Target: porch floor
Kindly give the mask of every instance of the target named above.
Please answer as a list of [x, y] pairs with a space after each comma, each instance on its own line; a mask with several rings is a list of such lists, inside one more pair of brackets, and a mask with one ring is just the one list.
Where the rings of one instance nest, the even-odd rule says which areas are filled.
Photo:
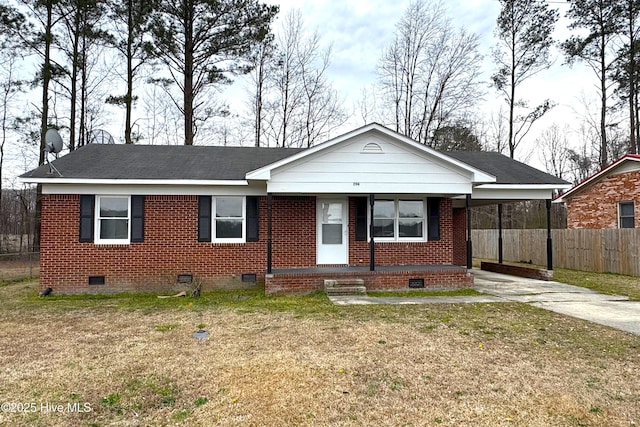
[[366, 273], [370, 274], [378, 272], [417, 272], [440, 271], [449, 271], [454, 272], [467, 271], [466, 267], [454, 265], [442, 264], [431, 264], [427, 265], [402, 265], [376, 266], [374, 271], [370, 270], [369, 266], [321, 266], [301, 268], [282, 268], [272, 269], [272, 274], [324, 274], [347, 273]]

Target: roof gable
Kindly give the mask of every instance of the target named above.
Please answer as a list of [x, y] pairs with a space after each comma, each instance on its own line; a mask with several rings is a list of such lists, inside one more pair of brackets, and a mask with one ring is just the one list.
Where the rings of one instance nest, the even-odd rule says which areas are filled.
[[556, 199], [555, 202], [565, 202], [569, 199], [577, 195], [584, 190], [604, 178], [611, 175], [615, 175], [628, 172], [640, 170], [640, 155], [634, 154], [626, 154], [598, 172], [588, 177], [572, 187], [567, 191]]
[[[315, 146], [274, 163], [258, 169], [247, 174], [247, 179], [271, 180], [273, 174], [296, 165], [300, 165], [306, 162], [315, 161], [320, 156], [339, 150], [343, 154], [349, 156], [353, 164], [365, 163], [369, 162], [360, 156], [353, 156], [357, 154], [368, 156], [385, 155], [383, 144], [390, 144], [395, 147], [394, 155], [402, 152], [425, 159], [430, 159], [432, 165], [437, 164], [441, 167], [462, 175], [467, 175], [471, 183], [486, 183], [495, 182], [495, 177], [479, 169], [445, 154], [432, 149], [376, 123], [372, 123], [328, 141], [322, 144]], [[353, 144], [360, 144], [354, 149]]]

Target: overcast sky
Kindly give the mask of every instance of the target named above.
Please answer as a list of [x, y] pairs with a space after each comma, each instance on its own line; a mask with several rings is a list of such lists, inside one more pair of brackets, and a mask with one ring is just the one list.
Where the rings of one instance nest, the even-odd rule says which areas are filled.
[[[334, 87], [345, 101], [345, 108], [350, 111], [361, 96], [363, 89], [370, 87], [376, 76], [376, 68], [383, 49], [392, 42], [396, 26], [409, 4], [410, 0], [279, 0], [264, 0], [269, 3], [279, 4], [281, 9], [276, 26], [292, 8], [300, 8], [307, 31], [312, 32], [317, 28], [324, 46], [333, 45], [329, 77]], [[592, 91], [596, 81], [591, 72], [580, 66], [572, 68], [562, 65], [563, 59], [559, 54], [553, 67], [532, 79], [522, 88], [521, 96], [536, 105], [548, 97], [558, 104], [533, 130], [525, 143], [516, 153], [516, 158], [530, 162], [534, 166], [543, 169], [543, 165], [537, 153], [532, 154], [536, 135], [554, 122], [561, 125], [568, 124], [575, 128], [580, 120], [576, 111], [583, 109], [579, 100], [581, 91]], [[500, 8], [498, 0], [449, 0], [444, 2], [454, 25], [463, 27], [479, 36], [484, 60], [484, 73], [487, 82], [486, 97], [479, 110], [488, 116], [492, 112], [497, 113], [501, 103], [488, 81], [494, 68], [490, 53], [496, 42], [493, 35], [496, 21]], [[5, 178], [13, 177], [32, 166], [9, 155], [10, 162]], [[568, 37], [567, 20], [561, 18], [555, 33], [556, 40], [563, 40]], [[567, 1], [549, 1], [551, 6], [559, 9], [562, 18], [569, 6]], [[120, 142], [122, 132], [121, 121], [118, 116], [116, 128], [106, 128]], [[343, 130], [347, 131], [362, 124], [356, 114]], [[573, 134], [573, 142], [576, 147], [580, 144], [577, 134]]]
[[[308, 31], [318, 30], [325, 45], [332, 44], [332, 58], [330, 78], [334, 86], [350, 106], [361, 96], [362, 90], [375, 81], [375, 70], [383, 49], [392, 42], [396, 25], [409, 5], [410, 0], [363, 0], [347, 1], [325, 0], [282, 0], [275, 3], [281, 6], [280, 20], [292, 8], [300, 8]], [[528, 82], [522, 89], [521, 95], [536, 105], [548, 97], [558, 104], [532, 132], [527, 144], [515, 155], [521, 159], [527, 159], [538, 168], [542, 166], [537, 154], [531, 155], [534, 146], [535, 134], [553, 123], [575, 125], [577, 121], [576, 111], [582, 108], [579, 100], [581, 91], [592, 91], [596, 78], [582, 66], [569, 67], [563, 64], [563, 58], [557, 53], [555, 62], [550, 70], [541, 73]], [[449, 0], [444, 2], [454, 25], [462, 27], [480, 36], [481, 52], [484, 56], [484, 71], [487, 82], [486, 99], [480, 109], [484, 112], [497, 111], [500, 106], [495, 90], [489, 87], [488, 80], [494, 68], [491, 58], [491, 49], [495, 44], [494, 32], [496, 20], [500, 10], [499, 0]], [[558, 9], [561, 17], [555, 32], [556, 39], [563, 40], [568, 37], [567, 20], [563, 18], [568, 8], [568, 1], [549, 1], [550, 6]], [[356, 121], [353, 125], [362, 125]]]

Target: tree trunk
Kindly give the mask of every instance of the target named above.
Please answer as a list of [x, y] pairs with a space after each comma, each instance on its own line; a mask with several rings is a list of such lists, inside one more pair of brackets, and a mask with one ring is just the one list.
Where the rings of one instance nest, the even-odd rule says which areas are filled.
[[630, 128], [630, 144], [629, 151], [632, 153], [637, 153], [636, 127], [635, 120], [635, 112], [636, 108], [635, 104], [636, 100], [635, 93], [635, 87], [637, 76], [635, 61], [635, 54], [636, 42], [634, 28], [634, 2], [630, 0], [628, 4], [629, 8], [628, 12], [629, 14], [629, 50], [630, 54], [629, 59], [629, 106]]
[[600, 135], [601, 139], [600, 150], [600, 167], [603, 168], [608, 164], [607, 142], [606, 129], [606, 107], [607, 103], [606, 68], [606, 54], [605, 50], [606, 36], [604, 33], [604, 29], [602, 29], [600, 39], [601, 43], [600, 60], [601, 73], [600, 78], [601, 90]]
[[132, 101], [133, 81], [133, 66], [132, 62], [133, 50], [132, 52], [134, 34], [133, 11], [133, 0], [128, 0], [128, 7], [127, 24], [128, 29], [127, 48], [127, 93], [125, 97], [125, 144], [132, 144], [131, 127], [132, 127], [131, 120], [133, 99]]
[[[45, 37], [44, 54], [42, 74], [43, 81], [42, 102], [41, 134], [39, 156], [39, 165], [43, 165], [45, 161], [46, 133], [48, 126], [48, 93], [51, 76], [50, 50], [53, 37], [52, 30], [53, 22], [52, 11], [53, 7], [52, 0], [48, 0], [44, 5], [46, 9], [46, 18]], [[40, 245], [41, 211], [42, 213], [42, 185], [38, 183], [37, 188], [33, 245], [33, 251], [39, 251]]]
[[193, 145], [194, 139], [194, 111], [193, 106], [194, 98], [193, 75], [194, 71], [193, 60], [194, 49], [193, 40], [193, 11], [190, 7], [190, 5], [187, 1], [185, 13], [185, 53], [184, 76], [184, 99], [183, 101], [185, 133], [185, 145]]

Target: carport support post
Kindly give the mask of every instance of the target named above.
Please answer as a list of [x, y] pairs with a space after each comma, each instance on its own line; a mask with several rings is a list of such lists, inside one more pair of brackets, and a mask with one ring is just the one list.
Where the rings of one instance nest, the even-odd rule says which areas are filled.
[[498, 239], [498, 261], [501, 265], [503, 262], [503, 240], [502, 217], [503, 211], [502, 207], [502, 204], [498, 204], [498, 230], [499, 234]]
[[546, 202], [547, 222], [547, 270], [553, 270], [553, 252], [551, 232], [551, 200], [547, 198]]
[[272, 204], [273, 200], [272, 193], [267, 193], [267, 219], [268, 223], [267, 228], [267, 274], [272, 274]]
[[369, 265], [370, 271], [375, 271], [375, 255], [374, 232], [374, 212], [375, 194], [371, 193], [369, 196], [370, 212], [370, 226], [369, 233], [370, 237], [369, 246], [369, 258], [370, 262]]
[[472, 269], [472, 248], [471, 225], [471, 214], [470, 210], [471, 202], [471, 195], [467, 193], [465, 203], [466, 208], [467, 230], [467, 245], [466, 249], [467, 261], [467, 269]]

